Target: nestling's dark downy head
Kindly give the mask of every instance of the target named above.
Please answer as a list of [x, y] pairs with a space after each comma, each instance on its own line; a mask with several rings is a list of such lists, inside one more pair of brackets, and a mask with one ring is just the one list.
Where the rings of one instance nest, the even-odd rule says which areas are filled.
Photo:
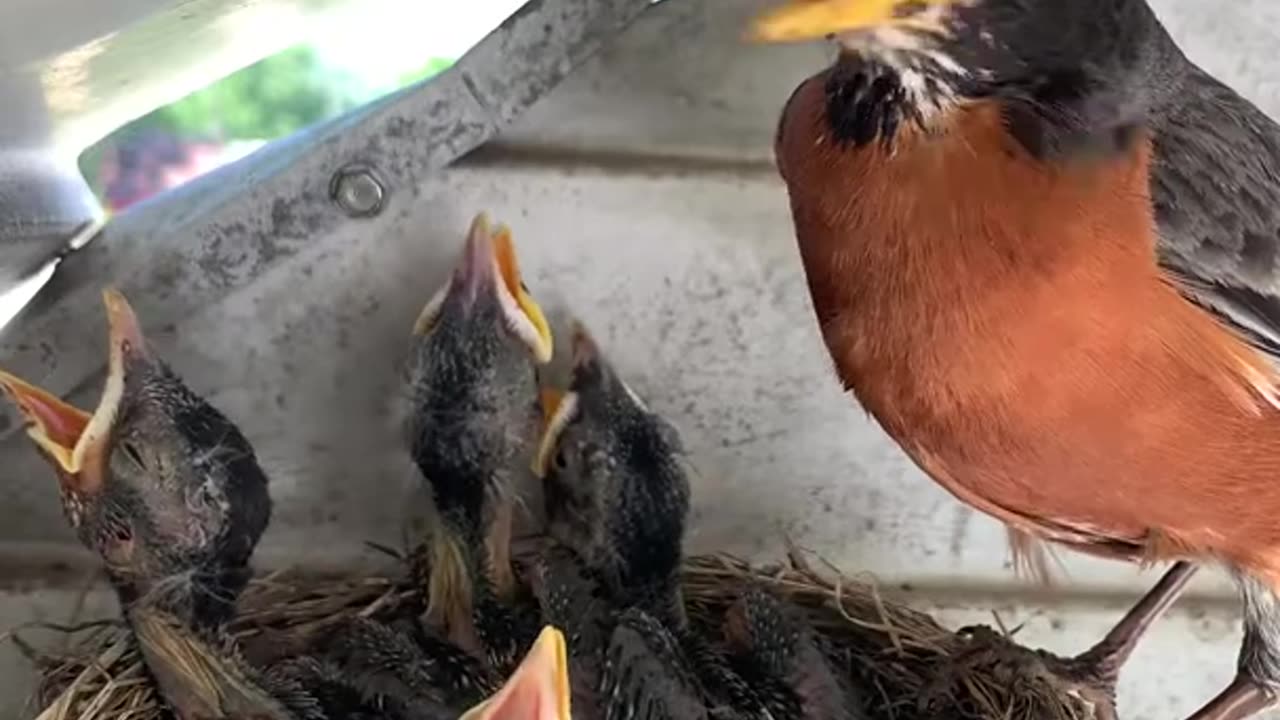
[[784, 606], [783, 602], [759, 587], [749, 587], [729, 609], [725, 616], [724, 633], [729, 646], [734, 652], [750, 656], [762, 672], [779, 677], [788, 677], [795, 669], [803, 644], [812, 642], [811, 630], [806, 626], [800, 612]]
[[[492, 231], [483, 213], [472, 224], [461, 258], [448, 283], [424, 307], [415, 325], [408, 371], [409, 408], [405, 426], [410, 451], [419, 468], [436, 489], [437, 502], [458, 502], [471, 507], [481, 506], [486, 479], [526, 467], [536, 439], [540, 412], [536, 366], [550, 360], [553, 340], [542, 312], [521, 280], [510, 233], [504, 226]], [[449, 484], [456, 477], [458, 486], [442, 493], [441, 483]]]
[[270, 503], [266, 478], [249, 443], [231, 421], [191, 390], [147, 346], [134, 313], [122, 295], [110, 290], [104, 293], [109, 325], [109, 364], [102, 400], [92, 414], [74, 408], [50, 393], [0, 371], [0, 387], [28, 420], [28, 435], [57, 473], [66, 517], [84, 543], [104, 557], [109, 571], [117, 583], [143, 594], [160, 582], [178, 576], [213, 576], [214, 581], [232, 580], [220, 576], [245, 566], [270, 517]]
[[723, 630], [728, 648], [735, 657], [735, 664], [773, 711], [774, 717], [802, 717], [814, 720], [850, 720], [866, 717], [862, 710], [863, 700], [847, 685], [833, 668], [803, 610], [759, 587], [748, 587], [726, 613]]
[[[812, 40], [825, 37], [838, 41], [842, 56], [827, 86], [833, 102], [846, 101], [860, 108], [866, 127], [848, 130], [853, 139], [865, 142], [877, 136], [892, 134], [903, 120], [929, 127], [954, 107], [969, 101], [993, 98], [1007, 102], [1012, 112], [1024, 109], [1063, 124], [1118, 125], [1140, 121], [1153, 94], [1165, 91], [1172, 80], [1166, 57], [1172, 46], [1144, 0], [794, 0], [756, 19], [750, 36], [768, 42]], [[889, 118], [881, 117], [886, 103], [898, 111]]]
[[574, 333], [572, 378], [567, 392], [557, 399], [552, 393], [545, 402], [548, 418], [535, 462], [535, 472], [543, 478], [549, 534], [576, 551], [591, 568], [620, 575], [621, 582], [663, 579], [678, 568], [690, 498], [690, 485], [683, 465], [681, 441], [673, 426], [652, 411], [619, 376], [581, 326]]

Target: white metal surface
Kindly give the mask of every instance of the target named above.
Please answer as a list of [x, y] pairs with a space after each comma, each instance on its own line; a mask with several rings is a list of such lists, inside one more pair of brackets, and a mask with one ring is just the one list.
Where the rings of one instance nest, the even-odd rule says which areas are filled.
[[[669, 0], [656, 8], [527, 114], [494, 145], [446, 174], [419, 179], [415, 187], [392, 187], [385, 212], [362, 225], [327, 228], [290, 259], [203, 311], [153, 329], [157, 346], [190, 382], [243, 425], [272, 472], [277, 511], [258, 563], [362, 564], [361, 540], [395, 541], [400, 491], [413, 478], [398, 448], [388, 410], [408, 329], [420, 305], [442, 280], [471, 215], [482, 208], [512, 225], [530, 287], [547, 306], [572, 309], [590, 325], [638, 391], [681, 428], [697, 469], [693, 550], [726, 549], [763, 559], [778, 556], [784, 533], [850, 572], [871, 572], [957, 623], [988, 622], [994, 606], [1009, 626], [1029, 618], [1025, 639], [1066, 653], [1088, 646], [1156, 576], [1127, 566], [1064, 556], [1069, 573], [1048, 596], [1019, 583], [1008, 569], [1004, 533], [994, 522], [967, 510], [921, 475], [838, 389], [817, 333], [795, 250], [784, 191], [771, 165], [771, 138], [778, 111], [793, 85], [828, 59], [821, 46], [745, 47], [738, 43], [743, 20], [761, 1], [728, 3]], [[1127, 720], [1175, 719], [1215, 693], [1234, 670], [1239, 621], [1231, 589], [1222, 577], [1207, 573], [1140, 649], [1122, 678], [1121, 711]], [[1155, 5], [1190, 55], [1275, 114], [1280, 97], [1271, 68], [1280, 8], [1269, 0], [1210, 5], [1190, 0], [1165, 0]], [[0, 539], [42, 557], [62, 553], [69, 543], [45, 467], [12, 436], [0, 446], [6, 481]], [[0, 600], [0, 618], [54, 611], [24, 592]], [[92, 294], [84, 293], [74, 311], [98, 315]], [[73, 397], [91, 403], [92, 382]], [[67, 593], [38, 595], [68, 605]]]

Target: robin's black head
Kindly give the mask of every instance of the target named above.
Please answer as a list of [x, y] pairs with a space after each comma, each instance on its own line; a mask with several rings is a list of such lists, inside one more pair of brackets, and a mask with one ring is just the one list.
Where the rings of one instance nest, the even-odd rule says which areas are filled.
[[841, 56], [828, 86], [833, 123], [851, 139], [865, 142], [896, 130], [897, 122], [884, 127], [884, 105], [895, 107], [899, 117], [929, 128], [952, 108], [974, 100], [995, 99], [1007, 104], [1014, 124], [1032, 119], [1015, 116], [1020, 112], [1060, 125], [1096, 131], [1141, 123], [1154, 95], [1168, 92], [1179, 64], [1166, 62], [1172, 45], [1144, 0], [795, 0], [758, 19], [752, 34], [757, 40], [776, 41], [833, 38], [841, 45]]
[[504, 484], [510, 474], [527, 470], [537, 437], [540, 408], [535, 367], [551, 358], [552, 338], [543, 314], [521, 281], [509, 230], [503, 227], [491, 232], [484, 214], [474, 220], [461, 258], [450, 280], [425, 307], [416, 322], [408, 372], [408, 412], [405, 429], [413, 458], [432, 488], [438, 509], [445, 514], [473, 515], [483, 504], [486, 492]]
[[567, 392], [548, 411], [550, 415], [535, 462], [535, 471], [544, 478], [546, 509], [550, 535], [576, 551], [592, 569], [603, 572], [610, 581], [626, 585], [667, 580], [678, 570], [691, 489], [683, 467], [681, 443], [674, 427], [648, 409], [635, 392], [623, 382], [582, 327], [577, 329], [574, 340], [573, 376]]
[[57, 472], [65, 514], [82, 541], [106, 560], [107, 570], [127, 600], [150, 599], [175, 611], [194, 610], [196, 621], [219, 621], [247, 579], [247, 562], [270, 517], [270, 503], [265, 476], [248, 441], [228, 419], [192, 391], [147, 347], [135, 315], [118, 291], [104, 293], [110, 329], [109, 367], [103, 395], [97, 410], [90, 415], [11, 375], [0, 373], [0, 386], [28, 419], [28, 435]]

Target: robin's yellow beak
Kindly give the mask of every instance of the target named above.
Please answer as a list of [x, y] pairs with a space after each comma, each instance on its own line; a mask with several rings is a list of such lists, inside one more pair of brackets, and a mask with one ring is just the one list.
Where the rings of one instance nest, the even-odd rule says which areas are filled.
[[507, 682], [496, 694], [464, 713], [459, 720], [571, 720], [570, 693], [566, 644], [563, 634], [553, 626], [547, 626], [542, 631], [529, 652]]
[[103, 295], [109, 327], [109, 358], [107, 379], [98, 409], [91, 414], [72, 406], [50, 393], [4, 371], [0, 371], [0, 389], [17, 407], [28, 423], [27, 434], [59, 472], [64, 481], [74, 481], [82, 492], [89, 490], [96, 484], [97, 471], [86, 473], [96, 456], [105, 446], [123, 394], [126, 356], [145, 357], [147, 352], [137, 317], [122, 294], [109, 288]]
[[884, 25], [908, 25], [918, 22], [929, 8], [944, 7], [966, 0], [792, 0], [787, 4], [773, 9], [756, 18], [748, 31], [748, 39], [759, 42], [786, 42], [819, 39], [829, 35], [857, 31]]

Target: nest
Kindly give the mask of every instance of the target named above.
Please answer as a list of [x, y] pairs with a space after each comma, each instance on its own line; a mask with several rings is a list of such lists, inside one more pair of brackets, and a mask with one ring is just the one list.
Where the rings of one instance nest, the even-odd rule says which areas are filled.
[[[854, 685], [862, 689], [873, 720], [920, 720], [938, 718], [961, 720], [1087, 720], [1096, 716], [1092, 705], [1081, 697], [1077, 683], [1068, 682], [1054, 672], [1055, 658], [1020, 647], [1005, 635], [983, 626], [949, 632], [927, 615], [882, 599], [874, 584], [849, 581], [835, 572], [816, 572], [798, 553], [792, 553], [784, 566], [758, 568], [726, 555], [690, 557], [684, 571], [685, 598], [694, 629], [718, 634], [725, 611], [748, 583], [767, 588], [802, 609], [829, 644], [833, 660], [847, 671]], [[239, 614], [230, 628], [251, 663], [302, 648], [314, 637], [355, 616], [379, 618], [413, 609], [419, 599], [405, 578], [375, 577], [315, 578], [288, 571], [257, 577], [241, 597]], [[154, 689], [128, 629], [120, 622], [98, 622], [59, 630], [72, 636], [65, 652], [52, 653], [21, 645], [38, 667], [42, 679], [32, 699], [40, 720], [151, 720], [172, 718]]]

